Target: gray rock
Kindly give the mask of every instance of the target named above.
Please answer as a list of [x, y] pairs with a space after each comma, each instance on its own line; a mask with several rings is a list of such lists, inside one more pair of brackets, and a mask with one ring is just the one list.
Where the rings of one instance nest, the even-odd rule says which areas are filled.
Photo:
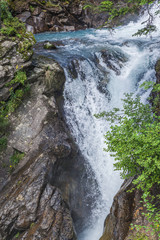
[[28, 11], [26, 11], [21, 14], [17, 15], [17, 16], [19, 19], [20, 20], [23, 22], [27, 22], [26, 21], [31, 15], [32, 14]]
[[[45, 93], [55, 87], [53, 91], [59, 91], [63, 86], [65, 79], [63, 70], [55, 61], [45, 58], [36, 56], [33, 60], [31, 71], [28, 71], [28, 77], [31, 84], [31, 88], [30, 95], [24, 100], [22, 105], [10, 116], [11, 130], [8, 139], [8, 146], [6, 151], [1, 157], [1, 162], [6, 163], [13, 154], [15, 150], [25, 154], [24, 158], [19, 163], [12, 175], [9, 175], [5, 183], [0, 171], [1, 184], [0, 213], [0, 239], [18, 239], [28, 240], [32, 239], [75, 240], [76, 238], [71, 217], [69, 208], [62, 198], [61, 193], [56, 187], [52, 186], [53, 182], [52, 180], [56, 162], [60, 159], [66, 161], [71, 152], [71, 146], [68, 140], [68, 136], [64, 130], [63, 124], [58, 115], [58, 110], [54, 96]], [[46, 72], [49, 68], [55, 78], [51, 79], [56, 82], [61, 78], [63, 79], [62, 83], [57, 87], [53, 84], [48, 85], [48, 80], [46, 80]]]

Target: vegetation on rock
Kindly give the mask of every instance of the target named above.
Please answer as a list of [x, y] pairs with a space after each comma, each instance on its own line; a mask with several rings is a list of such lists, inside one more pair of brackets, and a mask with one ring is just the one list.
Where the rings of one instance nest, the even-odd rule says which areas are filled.
[[148, 12], [148, 20], [142, 23], [145, 26], [141, 29], [137, 31], [139, 32], [135, 33], [135, 35], [140, 35], [145, 34], [145, 35], [150, 33], [156, 30], [156, 28], [153, 24], [154, 15], [160, 14], [159, 13], [159, 1], [156, 3], [157, 9], [154, 14], [150, 12], [151, 6], [151, 4], [155, 2], [156, 1], [150, 0], [129, 0], [121, 1], [110, 0], [106, 1], [102, 1], [99, 5], [91, 4], [92, 3], [86, 4], [84, 8], [90, 8], [94, 10], [95, 11], [102, 12], [106, 12], [108, 16], [106, 21], [107, 27], [111, 28], [111, 29], [115, 27], [119, 22], [118, 20], [122, 18], [122, 16], [123, 16], [129, 13], [134, 13], [139, 10], [140, 10], [142, 6], [145, 6]]
[[12, 172], [23, 157], [24, 157], [24, 153], [18, 152], [20, 151], [15, 150], [14, 154], [11, 156], [10, 161], [10, 168]]
[[[10, 113], [14, 112], [17, 107], [21, 104], [23, 96], [29, 88], [28, 84], [27, 83], [27, 77], [22, 65], [20, 69], [18, 65], [15, 67], [15, 71], [14, 78], [9, 81], [11, 82], [7, 82], [4, 87], [9, 87], [9, 96], [7, 100], [8, 101], [1, 101], [0, 104], [0, 151], [6, 150], [5, 149], [7, 145], [7, 135], [9, 123], [8, 118]], [[0, 30], [0, 34], [2, 43], [5, 41], [17, 42], [17, 53], [21, 54], [24, 61], [28, 60], [32, 54], [32, 47], [35, 40], [32, 34], [27, 32], [26, 31], [24, 23], [20, 22], [17, 18], [13, 17], [9, 9], [8, 2], [4, 0], [2, 0], [0, 3], [1, 19], [2, 23], [2, 27]], [[3, 58], [3, 53], [2, 56]]]
[[[132, 95], [126, 94], [126, 98], [122, 100], [124, 101], [123, 110], [116, 108], [110, 112], [106, 112], [96, 115], [98, 118], [103, 116], [106, 120], [111, 122], [111, 131], [108, 131], [105, 135], [106, 142], [107, 147], [104, 151], [112, 152], [111, 156], [114, 156], [116, 162], [114, 165], [116, 170], [122, 170], [121, 175], [124, 179], [133, 176], [137, 176], [133, 182], [137, 188], [143, 191], [142, 200], [147, 211], [146, 217], [151, 224], [148, 228], [144, 227], [146, 231], [152, 230], [153, 234], [157, 234], [160, 238], [160, 214], [159, 197], [159, 193], [157, 190], [160, 186], [160, 122], [159, 109], [157, 109], [157, 103], [160, 99], [160, 84], [153, 84], [153, 90], [156, 94], [156, 98], [152, 99], [153, 103], [152, 107], [148, 104], [144, 104], [140, 101], [140, 97], [133, 98]], [[145, 88], [150, 87], [150, 81], [144, 85]], [[139, 229], [144, 226], [134, 226]]]

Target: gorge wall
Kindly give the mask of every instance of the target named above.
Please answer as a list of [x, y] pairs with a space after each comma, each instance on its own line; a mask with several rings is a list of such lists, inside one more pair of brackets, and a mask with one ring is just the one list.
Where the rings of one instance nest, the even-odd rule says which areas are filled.
[[[64, 164], [67, 165], [67, 161], [74, 156], [75, 147], [71, 138], [67, 131], [56, 102], [57, 97], [61, 97], [65, 80], [63, 69], [53, 60], [40, 56], [36, 56], [32, 57], [33, 52], [28, 49], [27, 53], [22, 53], [17, 51], [21, 42], [10, 40], [0, 35], [0, 78], [1, 82], [0, 91], [0, 99], [6, 102], [10, 96], [10, 88], [5, 85], [12, 80], [16, 72], [20, 69], [26, 71], [29, 84], [30, 84], [30, 91], [16, 111], [8, 116], [11, 124], [9, 128], [8, 141], [8, 146], [1, 156], [0, 163], [0, 181], [1, 185], [0, 212], [0, 239], [40, 239], [75, 240], [76, 236], [72, 221], [71, 215], [67, 201], [69, 199], [66, 187], [62, 197], [61, 193], [54, 185], [55, 180], [53, 173], [57, 171], [57, 167]], [[104, 22], [105, 19], [103, 14], [95, 17], [90, 12], [82, 10], [82, 1], [62, 2], [46, 3], [39, 1], [13, 1], [12, 8], [15, 15], [26, 24], [27, 29], [34, 33], [46, 31], [65, 31], [81, 29], [88, 27], [96, 27]], [[139, 202], [141, 193], [137, 191], [130, 193], [126, 192], [132, 187], [131, 179], [124, 183], [122, 187], [115, 197], [110, 213], [105, 222], [104, 236], [100, 240], [122, 240], [137, 239], [138, 235], [129, 229], [130, 223], [136, 223], [138, 222], [148, 224], [141, 214], [142, 206]], [[24, 153], [23, 158], [15, 169], [10, 169], [10, 158], [16, 153]], [[19, 85], [15, 83], [14, 88], [18, 89]], [[29, 41], [34, 41], [31, 37]], [[150, 239], [154, 238], [149, 235]]]
[[[13, 12], [13, 14], [26, 24], [27, 29], [33, 33], [48, 31], [71, 31], [75, 30], [84, 29], [88, 27], [97, 27], [105, 23], [106, 17], [106, 13], [98, 14], [92, 13], [89, 9], [83, 10], [85, 2], [81, 0], [67, 1], [46, 1], [38, 0], [34, 1], [30, 0], [25, 1], [23, 0], [14, 0], [16, 1], [10, 2], [10, 6]], [[101, 1], [95, 1], [97, 3]]]
[[[16, 51], [20, 43], [18, 39], [14, 42], [1, 36], [1, 52], [0, 73], [1, 87], [0, 91], [2, 100], [7, 102], [10, 97], [10, 91], [6, 84], [12, 80], [15, 74], [19, 69], [27, 72], [27, 80], [30, 85], [30, 91], [23, 99], [23, 101], [17, 109], [12, 113], [8, 117], [10, 125], [7, 131], [7, 148], [1, 153], [0, 164], [0, 232], [0, 239], [68, 239], [72, 240], [76, 239], [75, 233], [69, 208], [67, 204], [63, 199], [59, 190], [53, 186], [53, 173], [56, 165], [66, 161], [72, 150], [72, 146], [71, 141], [65, 130], [64, 124], [61, 120], [55, 98], [62, 93], [65, 80], [65, 76], [63, 70], [55, 61], [45, 58], [32, 57], [32, 51], [27, 59], [20, 53]], [[23, 158], [20, 162], [18, 166], [14, 166], [10, 161], [13, 156], [18, 156], [18, 154], [23, 154]], [[18, 89], [20, 84], [14, 84], [14, 89]]]

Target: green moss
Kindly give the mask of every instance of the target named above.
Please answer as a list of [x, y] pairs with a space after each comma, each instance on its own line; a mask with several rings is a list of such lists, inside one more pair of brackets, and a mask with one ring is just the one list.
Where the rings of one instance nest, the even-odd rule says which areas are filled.
[[48, 7], [52, 7], [59, 8], [61, 10], [62, 9], [59, 4], [55, 4], [49, 1], [45, 4], [47, 8]]

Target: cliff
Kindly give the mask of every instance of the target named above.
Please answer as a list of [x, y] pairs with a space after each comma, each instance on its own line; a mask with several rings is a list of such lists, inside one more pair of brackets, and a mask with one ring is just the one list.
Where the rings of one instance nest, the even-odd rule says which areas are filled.
[[55, 96], [60, 96], [63, 90], [63, 86], [65, 81], [65, 76], [62, 68], [55, 61], [42, 57], [33, 56], [33, 52], [32, 48], [35, 41], [31, 33], [26, 33], [21, 27], [19, 32], [15, 32], [8, 36], [8, 29], [5, 25], [0, 35], [0, 83], [1, 81], [0, 90], [0, 153], [1, 151], [0, 163], [0, 239], [68, 239], [72, 240], [76, 239], [75, 233], [70, 212], [68, 205], [63, 199], [60, 191], [53, 184], [53, 173], [57, 165], [63, 163], [71, 153], [72, 147], [70, 138], [66, 132], [57, 107]]

